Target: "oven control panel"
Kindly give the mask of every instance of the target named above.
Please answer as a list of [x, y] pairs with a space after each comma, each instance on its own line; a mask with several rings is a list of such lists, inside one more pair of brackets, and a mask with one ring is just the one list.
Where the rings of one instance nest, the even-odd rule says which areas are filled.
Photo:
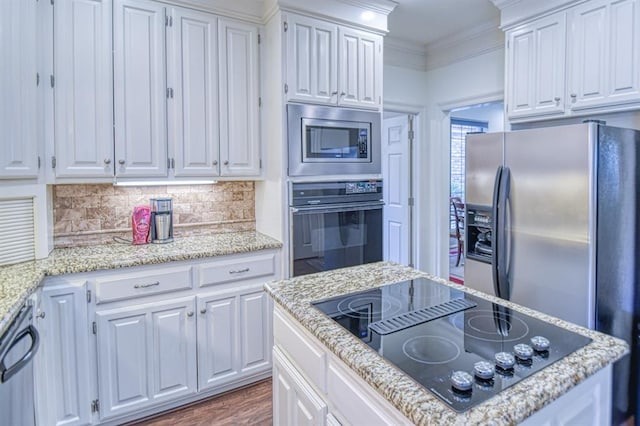
[[377, 192], [378, 182], [376, 181], [362, 181], [358, 182], [346, 182], [345, 187], [345, 193], [348, 194], [369, 193], [373, 193]]

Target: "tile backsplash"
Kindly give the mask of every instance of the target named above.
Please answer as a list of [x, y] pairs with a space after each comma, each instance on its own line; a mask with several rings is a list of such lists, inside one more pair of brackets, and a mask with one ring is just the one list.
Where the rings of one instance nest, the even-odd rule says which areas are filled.
[[54, 247], [64, 247], [113, 242], [114, 236], [131, 240], [131, 215], [134, 207], [140, 205], [149, 205], [149, 198], [168, 197], [173, 198], [174, 218], [174, 234], [177, 239], [181, 236], [255, 230], [255, 191], [254, 182], [220, 182], [216, 184], [200, 185], [132, 187], [118, 187], [107, 184], [94, 184], [54, 185], [53, 190], [54, 222]]

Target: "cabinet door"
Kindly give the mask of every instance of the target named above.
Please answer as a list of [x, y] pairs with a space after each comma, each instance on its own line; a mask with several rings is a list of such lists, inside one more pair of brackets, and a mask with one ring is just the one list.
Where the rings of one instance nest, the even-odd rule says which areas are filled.
[[327, 405], [310, 386], [276, 346], [273, 350], [273, 424], [290, 426], [307, 425], [323, 425], [327, 414]]
[[168, 401], [196, 392], [196, 340], [195, 301], [192, 296], [167, 302], [136, 306], [96, 312], [99, 392], [101, 420], [134, 412], [149, 406]]
[[171, 156], [174, 160], [174, 176], [210, 176], [218, 174], [219, 121], [218, 106], [217, 49], [217, 18], [211, 14], [179, 8], [172, 8], [170, 14], [172, 24], [167, 30], [167, 61], [168, 85], [173, 91], [173, 95], [168, 101], [168, 128]]
[[115, 132], [115, 174], [119, 177], [158, 177], [167, 175], [166, 102], [167, 92], [165, 73], [165, 8], [161, 3], [145, 0], [115, 0], [113, 37], [114, 41], [114, 88]]
[[285, 20], [286, 36], [286, 65], [287, 101], [297, 101], [335, 105], [337, 101], [338, 88], [337, 77], [338, 64], [337, 45], [337, 25], [314, 19], [290, 14]]
[[220, 160], [222, 164], [220, 174], [224, 176], [254, 176], [260, 173], [258, 62], [258, 28], [253, 25], [220, 19], [219, 24], [220, 116]]
[[507, 33], [507, 113], [510, 118], [525, 116], [560, 114], [564, 113], [565, 68], [566, 13], [559, 13]]
[[37, 317], [35, 324], [42, 338], [35, 364], [36, 408], [38, 424], [74, 426], [91, 424], [91, 402], [95, 397], [91, 389], [91, 371], [89, 357], [89, 325], [87, 313], [86, 287], [84, 281], [68, 285], [47, 286], [42, 290], [41, 305], [41, 316]]
[[20, 0], [1, 0], [0, 5], [0, 62], [2, 69], [0, 73], [0, 127], [2, 131], [2, 141], [0, 145], [0, 178], [34, 178], [38, 176], [37, 132], [38, 115], [37, 110], [37, 88], [38, 80], [36, 64], [37, 52], [36, 45], [37, 23], [37, 2]]
[[624, 0], [618, 1], [603, 0], [589, 2], [574, 8], [572, 13], [571, 62], [570, 107], [574, 110], [628, 102], [640, 100], [640, 13], [638, 0]]
[[56, 177], [113, 177], [113, 124], [112, 59], [112, 7], [111, 0], [69, 0], [55, 3], [54, 12], [55, 122], [55, 153], [57, 161], [55, 171]]
[[271, 316], [271, 311], [269, 308], [269, 300], [266, 293], [261, 289], [260, 290], [243, 294], [240, 295], [240, 319], [239, 323], [241, 343], [241, 364], [240, 369], [242, 373], [246, 374], [262, 371], [269, 368], [271, 357], [272, 337]]
[[340, 28], [339, 33], [340, 42], [339, 53], [340, 62], [339, 73], [339, 92], [338, 104], [345, 106], [351, 106], [377, 109], [381, 106], [382, 86], [382, 36], [369, 33], [362, 31], [345, 28]]
[[240, 367], [240, 347], [238, 323], [238, 298], [236, 292], [227, 292], [208, 296], [198, 297], [198, 308], [199, 312], [198, 327], [198, 360], [199, 390], [209, 389], [236, 380], [239, 373]]

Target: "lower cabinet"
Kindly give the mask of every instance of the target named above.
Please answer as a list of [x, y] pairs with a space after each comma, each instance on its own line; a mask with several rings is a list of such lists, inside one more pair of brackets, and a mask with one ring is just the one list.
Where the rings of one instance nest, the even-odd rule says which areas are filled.
[[147, 304], [96, 312], [97, 355], [100, 402], [100, 419], [106, 419], [132, 412], [175, 398], [195, 393], [197, 389], [196, 370], [196, 335], [195, 301], [192, 296], [167, 302]]
[[41, 341], [34, 365], [36, 406], [37, 406], [36, 420], [38, 425], [53, 425], [78, 426], [91, 424], [92, 415], [91, 408], [93, 391], [91, 386], [90, 337], [90, 329], [87, 319], [87, 311], [86, 280], [48, 279], [40, 295], [40, 309], [36, 312], [35, 325], [40, 333]]
[[261, 287], [253, 287], [240, 290], [232, 290], [208, 295], [198, 296], [198, 389], [203, 390], [213, 388], [251, 375], [270, 366], [271, 341], [268, 337], [271, 331], [270, 322], [264, 320], [270, 316], [269, 300]]
[[[35, 361], [36, 406], [38, 425], [64, 425], [121, 424], [265, 378], [271, 375], [272, 324], [271, 317], [272, 303], [263, 290], [263, 283], [277, 278], [278, 253], [274, 250], [190, 261], [48, 278], [40, 292], [40, 307], [36, 316], [36, 324], [41, 333], [42, 343]], [[213, 269], [220, 272], [211, 276]]]
[[289, 361], [278, 347], [273, 348], [273, 395], [274, 413], [273, 424], [282, 426], [313, 425], [323, 425], [327, 416], [327, 406], [321, 397], [317, 394]]

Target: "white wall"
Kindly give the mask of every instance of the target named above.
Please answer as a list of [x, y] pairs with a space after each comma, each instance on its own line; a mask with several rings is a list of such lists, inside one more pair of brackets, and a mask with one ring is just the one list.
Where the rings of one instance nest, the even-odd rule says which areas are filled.
[[402, 104], [412, 105], [420, 111], [418, 140], [414, 156], [416, 210], [415, 215], [416, 254], [415, 264], [418, 269], [444, 277], [448, 276], [449, 165], [449, 113], [453, 109], [468, 105], [502, 100], [504, 87], [504, 50], [500, 48], [444, 67], [424, 72], [392, 66], [384, 66], [384, 89], [385, 109]]

